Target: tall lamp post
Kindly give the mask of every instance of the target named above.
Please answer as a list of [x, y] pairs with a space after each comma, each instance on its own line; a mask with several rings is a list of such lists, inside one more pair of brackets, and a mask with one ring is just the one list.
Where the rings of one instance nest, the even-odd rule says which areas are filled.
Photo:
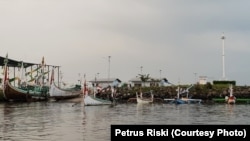
[[143, 66], [140, 67], [141, 75], [142, 73]]
[[161, 74], [162, 70], [158, 70], [160, 71], [160, 81], [161, 79]]
[[108, 82], [109, 84], [110, 76], [110, 60], [111, 56], [108, 56]]
[[222, 79], [225, 80], [225, 56], [224, 51], [225, 41], [225, 37], [223, 32], [221, 39], [222, 39]]

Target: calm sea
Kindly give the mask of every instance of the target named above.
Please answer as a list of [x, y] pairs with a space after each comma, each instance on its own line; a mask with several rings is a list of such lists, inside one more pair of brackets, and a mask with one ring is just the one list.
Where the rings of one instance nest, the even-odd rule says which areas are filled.
[[119, 104], [115, 106], [90, 106], [84, 107], [83, 103], [65, 102], [52, 102], [16, 103], [0, 103], [0, 140], [11, 141], [110, 141], [110, 124], [165, 124], [163, 125], [171, 124], [239, 124], [250, 125], [250, 104], [237, 104], [233, 105], [221, 104], [201, 104], [185, 105], [163, 104], [155, 104], [139, 105], [135, 103], [125, 104]]

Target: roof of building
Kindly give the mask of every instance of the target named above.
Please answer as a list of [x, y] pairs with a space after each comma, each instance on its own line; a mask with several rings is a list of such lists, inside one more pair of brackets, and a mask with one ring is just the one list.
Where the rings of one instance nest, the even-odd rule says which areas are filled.
[[[148, 82], [157, 82], [164, 79], [165, 78], [159, 79], [161, 78], [151, 78], [146, 81]], [[130, 79], [129, 82], [141, 82], [142, 81], [140, 77], [137, 77]]]
[[112, 82], [116, 80], [119, 82], [121, 82], [121, 80], [117, 78], [108, 78], [110, 79], [106, 78], [98, 78], [88, 81], [93, 83], [94, 82], [100, 82], [98, 83], [107, 82]]

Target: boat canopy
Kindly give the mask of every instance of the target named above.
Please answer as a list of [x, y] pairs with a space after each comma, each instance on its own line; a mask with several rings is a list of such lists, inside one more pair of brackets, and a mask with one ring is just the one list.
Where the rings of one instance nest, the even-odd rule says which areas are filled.
[[[19, 61], [8, 58], [8, 64], [6, 64], [10, 67], [20, 67], [22, 62], [23, 61]], [[37, 65], [37, 63], [35, 63], [23, 62], [23, 64], [25, 68], [28, 67], [35, 65]], [[0, 56], [0, 66], [4, 66], [4, 63], [5, 57]]]
[[[7, 66], [12, 67], [20, 67], [22, 62], [23, 62], [23, 64], [24, 68], [25, 68], [35, 65], [41, 65], [38, 63], [33, 63], [29, 62], [19, 61], [12, 59], [8, 58], [8, 62]], [[4, 61], [6, 57], [4, 57], [0, 56], [0, 66], [4, 66]], [[60, 66], [51, 65], [47, 65], [46, 63], [46, 66], [51, 66], [58, 67]]]

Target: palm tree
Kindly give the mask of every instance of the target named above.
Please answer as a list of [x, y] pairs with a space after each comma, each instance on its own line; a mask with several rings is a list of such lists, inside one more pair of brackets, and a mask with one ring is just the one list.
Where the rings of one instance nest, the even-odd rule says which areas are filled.
[[145, 86], [145, 82], [149, 80], [150, 79], [149, 74], [137, 74], [140, 76], [138, 76], [141, 80], [142, 81], [144, 86]]

